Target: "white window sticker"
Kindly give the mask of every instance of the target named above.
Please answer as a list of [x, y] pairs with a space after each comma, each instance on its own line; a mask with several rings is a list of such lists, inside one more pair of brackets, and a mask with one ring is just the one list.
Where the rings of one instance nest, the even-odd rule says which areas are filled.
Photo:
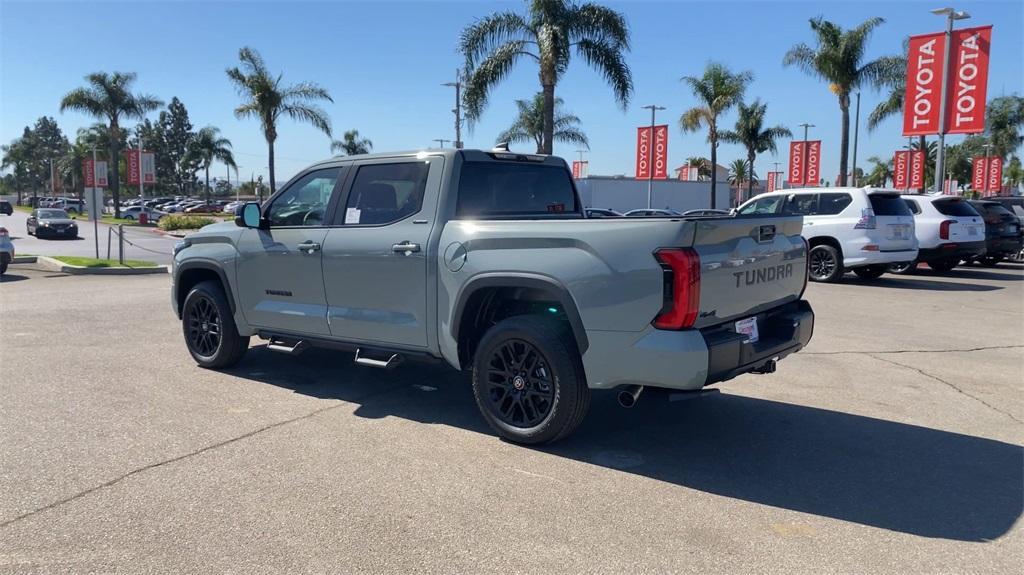
[[360, 218], [361, 210], [358, 208], [350, 208], [352, 207], [346, 209], [345, 224], [356, 224], [360, 223]]

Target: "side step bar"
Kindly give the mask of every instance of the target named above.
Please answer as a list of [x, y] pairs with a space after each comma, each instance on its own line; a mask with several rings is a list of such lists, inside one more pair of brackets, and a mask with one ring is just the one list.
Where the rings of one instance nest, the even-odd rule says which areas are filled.
[[391, 354], [387, 360], [381, 360], [369, 358], [362, 355], [364, 353], [361, 348], [357, 348], [355, 354], [354, 362], [358, 365], [382, 369], [392, 369], [402, 362], [402, 355], [395, 353]]
[[290, 344], [282, 339], [272, 337], [268, 340], [267, 349], [273, 351], [283, 353], [290, 355], [297, 355], [304, 351], [309, 347], [309, 343], [303, 340], [297, 340], [294, 344]]

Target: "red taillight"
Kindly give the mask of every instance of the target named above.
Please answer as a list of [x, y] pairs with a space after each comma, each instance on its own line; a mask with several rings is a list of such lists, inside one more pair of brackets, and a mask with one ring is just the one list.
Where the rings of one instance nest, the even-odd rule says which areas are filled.
[[666, 248], [657, 250], [654, 255], [664, 270], [664, 290], [663, 307], [652, 323], [660, 329], [682, 329], [691, 327], [695, 323], [699, 309], [700, 293], [700, 257], [692, 248]]
[[939, 231], [940, 239], [946, 240], [950, 239], [949, 236], [949, 232], [951, 224], [956, 222], [950, 220], [946, 220], [941, 222]]

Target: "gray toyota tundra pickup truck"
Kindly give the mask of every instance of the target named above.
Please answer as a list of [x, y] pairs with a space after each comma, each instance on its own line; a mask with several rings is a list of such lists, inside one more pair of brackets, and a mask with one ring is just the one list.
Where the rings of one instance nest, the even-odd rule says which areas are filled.
[[503, 151], [435, 150], [333, 158], [306, 168], [263, 204], [249, 203], [239, 209], [235, 222], [209, 225], [175, 246], [171, 297], [190, 353], [201, 367], [224, 368], [241, 360], [253, 335], [268, 341], [267, 349], [294, 355], [311, 346], [353, 351], [356, 365], [390, 369], [405, 360], [431, 357], [472, 373], [472, 391], [484, 418], [500, 436], [515, 442], [534, 444], [560, 439], [577, 427], [588, 409], [591, 389], [619, 388], [622, 403], [633, 403], [645, 385], [691, 392], [747, 372], [770, 373], [779, 359], [804, 347], [812, 336], [814, 315], [805, 300], [807, 250], [800, 216], [744, 216], [587, 219], [566, 163], [559, 158]]

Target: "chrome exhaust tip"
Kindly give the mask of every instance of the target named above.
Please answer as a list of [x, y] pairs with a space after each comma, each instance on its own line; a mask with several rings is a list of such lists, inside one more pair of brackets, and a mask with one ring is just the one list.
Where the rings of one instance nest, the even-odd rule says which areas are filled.
[[624, 408], [632, 408], [636, 403], [644, 388], [643, 386], [637, 385], [630, 385], [618, 393], [618, 403]]

